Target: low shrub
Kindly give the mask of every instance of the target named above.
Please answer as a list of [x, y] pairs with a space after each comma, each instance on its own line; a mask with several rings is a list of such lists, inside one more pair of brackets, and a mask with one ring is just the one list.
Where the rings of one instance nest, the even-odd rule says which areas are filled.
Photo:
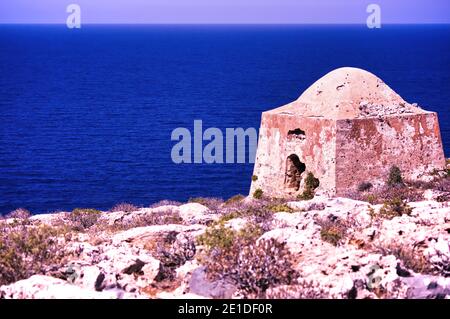
[[95, 209], [83, 208], [75, 208], [68, 216], [68, 218], [71, 223], [73, 230], [82, 232], [88, 229], [96, 224], [101, 215], [101, 211]]
[[241, 212], [237, 211], [233, 211], [228, 213], [227, 213], [221, 216], [217, 222], [218, 223], [223, 223], [236, 218], [242, 217], [243, 214]]
[[253, 194], [253, 198], [257, 199], [261, 199], [263, 197], [263, 193], [262, 189], [259, 188], [255, 190]]
[[341, 229], [335, 226], [330, 226], [332, 227], [322, 229], [320, 233], [321, 237], [322, 240], [330, 243], [334, 245], [336, 247], [343, 237], [343, 232], [342, 234]]
[[213, 249], [217, 249], [226, 250], [232, 246], [236, 236], [237, 236], [236, 232], [230, 228], [225, 226], [224, 222], [220, 222], [207, 228], [204, 233], [197, 238], [198, 243], [207, 247], [207, 250], [210, 251]]
[[414, 247], [401, 245], [396, 243], [392, 243], [377, 249], [384, 255], [394, 255], [397, 259], [402, 261], [404, 267], [412, 270], [417, 273], [428, 274], [435, 274], [433, 269], [433, 265], [427, 260], [423, 253], [419, 251]]
[[376, 204], [378, 200], [378, 197], [374, 194], [368, 194], [366, 197], [366, 201], [370, 203], [371, 204]]
[[238, 194], [229, 198], [229, 199], [225, 201], [225, 205], [230, 205], [238, 203], [244, 200], [245, 198], [245, 196], [240, 194]]
[[161, 200], [161, 201], [154, 203], [149, 206], [151, 208], [157, 208], [163, 206], [178, 206], [182, 205], [182, 203], [177, 201], [169, 200]]
[[110, 209], [111, 212], [124, 212], [128, 213], [130, 212], [137, 211], [139, 208], [129, 203], [118, 203], [120, 204], [116, 204], [113, 208]]
[[383, 204], [384, 202], [399, 198], [407, 202], [412, 202], [419, 201], [423, 200], [423, 190], [411, 186], [407, 186], [406, 183], [404, 187], [384, 187], [377, 189], [373, 189], [370, 193], [358, 192], [350, 192], [346, 195], [350, 198], [357, 200], [367, 201], [371, 204]]
[[254, 182], [258, 180], [258, 176], [254, 175], [252, 175], [252, 181], [254, 181]]
[[210, 197], [212, 198], [204, 197], [194, 197], [196, 198], [191, 198], [187, 201], [190, 203], [198, 203], [207, 207], [211, 210], [218, 210], [223, 203], [223, 200], [220, 198], [216, 198]]
[[298, 201], [299, 200], [309, 200], [313, 198], [314, 198], [314, 194], [315, 190], [319, 185], [320, 184], [319, 179], [318, 179], [314, 176], [312, 172], [308, 172], [308, 173], [305, 180], [303, 192], [297, 196]]
[[334, 220], [329, 218], [319, 219], [315, 221], [321, 228], [320, 235], [322, 240], [331, 244], [335, 246], [339, 245], [342, 241], [342, 240], [346, 238], [347, 231], [347, 227], [346, 223], [338, 219]]
[[391, 219], [398, 216], [402, 216], [403, 214], [410, 215], [412, 211], [412, 209], [407, 203], [407, 202], [398, 197], [391, 200], [386, 201], [380, 209], [378, 214], [380, 218], [384, 218]]
[[155, 281], [159, 282], [168, 281], [173, 281], [176, 276], [176, 269], [186, 263], [186, 261], [193, 259], [196, 253], [196, 248], [194, 240], [190, 236], [173, 233], [168, 236], [164, 241], [158, 243], [154, 253], [156, 258], [160, 261], [160, 269]]
[[372, 183], [368, 182], [363, 182], [358, 185], [358, 191], [360, 192], [364, 192], [369, 191], [373, 187]]
[[155, 212], [144, 214], [137, 214], [133, 216], [129, 216], [128, 218], [124, 218], [115, 222], [111, 229], [114, 231], [121, 231], [139, 227], [142, 227], [154, 225], [179, 224], [183, 224], [183, 220], [177, 211], [169, 210], [167, 211]]
[[442, 178], [444, 179], [439, 179], [439, 180], [435, 182], [433, 189], [443, 192], [450, 193], [450, 178]]
[[387, 185], [391, 187], [399, 186], [403, 186], [404, 185], [402, 176], [400, 168], [394, 165], [390, 168], [389, 175], [387, 182]]
[[[370, 195], [363, 192], [349, 191], [346, 195], [347, 197], [358, 200], [368, 201], [372, 204], [383, 204], [384, 202], [398, 198], [408, 202], [414, 202], [424, 200], [423, 194], [425, 190], [432, 190], [444, 193], [442, 198], [438, 199], [441, 201], [448, 201], [449, 196], [445, 193], [450, 193], [450, 176], [445, 171], [439, 170], [431, 174], [433, 178], [429, 181], [404, 179], [399, 168], [395, 166], [392, 166], [389, 172], [389, 176], [384, 187], [373, 189], [372, 187]], [[366, 187], [360, 185], [361, 189]]]
[[319, 179], [318, 179], [314, 176], [312, 172], [308, 172], [308, 173], [306, 177], [305, 183], [305, 187], [308, 188], [315, 190], [319, 185], [320, 184]]
[[268, 299], [329, 299], [330, 297], [328, 290], [320, 285], [320, 283], [316, 283], [312, 281], [299, 280], [299, 283], [292, 285], [281, 285], [266, 291], [265, 298]]
[[309, 200], [314, 198], [314, 191], [311, 189], [308, 188], [304, 190], [303, 193], [299, 194], [297, 197], [298, 200]]
[[268, 230], [268, 224], [272, 221], [273, 217], [273, 212], [268, 209], [268, 206], [274, 205], [272, 201], [267, 202], [261, 199], [261, 203], [253, 205], [247, 206], [244, 210], [240, 211], [240, 217], [244, 217], [248, 220], [255, 224], [259, 225], [260, 227], [266, 231]]
[[439, 195], [436, 197], [436, 201], [441, 203], [448, 202], [450, 201], [450, 193], [446, 193], [448, 194], [443, 194]]
[[261, 228], [267, 231], [270, 227], [270, 223], [273, 218], [273, 211], [270, 210], [270, 208], [278, 205], [282, 205], [280, 201], [271, 199], [272, 200], [261, 199], [261, 200], [244, 203], [239, 203], [234, 205], [230, 205], [226, 210], [222, 211], [222, 217], [216, 222], [225, 222], [232, 219], [237, 218], [244, 218], [253, 223], [261, 226]]
[[56, 265], [60, 265], [63, 259], [62, 255], [63, 247], [59, 242], [57, 236], [59, 235], [58, 230], [47, 225], [33, 225], [26, 219], [21, 220], [17, 220], [11, 223], [0, 223], [0, 285], [6, 285], [29, 277], [36, 274], [44, 274], [49, 269]]
[[18, 208], [6, 215], [5, 218], [24, 219], [31, 217], [31, 214], [27, 209], [23, 208]]
[[206, 268], [208, 276], [212, 279], [225, 279], [233, 282], [247, 296], [262, 296], [265, 290], [273, 286], [281, 284], [290, 284], [296, 277], [296, 273], [292, 267], [292, 258], [284, 243], [279, 243], [272, 239], [256, 241], [260, 237], [262, 232], [259, 226], [254, 224], [250, 224], [240, 231], [235, 231], [220, 224], [209, 228], [204, 234], [198, 237], [199, 244], [204, 245], [205, 249], [204, 253], [199, 260]]
[[280, 285], [288, 285], [294, 282], [298, 276], [297, 272], [293, 268], [293, 259], [289, 251], [285, 246], [285, 243], [280, 243], [272, 238], [271, 239], [258, 241], [245, 247], [238, 253], [237, 263], [233, 272], [229, 274], [231, 278], [237, 285], [247, 296], [264, 297], [265, 291], [269, 288]]
[[273, 205], [269, 205], [268, 208], [271, 211], [276, 213], [277, 212], [286, 212], [291, 213], [295, 211], [292, 208], [285, 204], [275, 204]]

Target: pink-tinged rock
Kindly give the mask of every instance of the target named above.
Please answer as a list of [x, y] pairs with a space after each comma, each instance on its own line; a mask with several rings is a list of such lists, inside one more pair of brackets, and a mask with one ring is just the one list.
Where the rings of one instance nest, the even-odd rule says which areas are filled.
[[150, 240], [158, 240], [163, 238], [171, 233], [179, 233], [183, 232], [190, 233], [196, 235], [202, 233], [206, 227], [202, 225], [194, 225], [188, 226], [176, 224], [170, 224], [166, 225], [155, 225], [143, 227], [139, 227], [135, 228], [122, 232], [115, 234], [112, 239], [113, 243], [128, 242], [137, 242], [144, 243]]
[[189, 203], [179, 206], [179, 210], [180, 216], [184, 222], [191, 224], [196, 223], [203, 223], [212, 220], [216, 216], [212, 216], [212, 214], [208, 214], [209, 208], [205, 206], [198, 203]]
[[233, 218], [225, 223], [225, 227], [228, 227], [237, 232], [242, 230], [247, 226], [248, 222], [245, 218]]
[[301, 230], [294, 228], [289, 227], [287, 228], [281, 228], [272, 230], [262, 235], [258, 240], [259, 241], [264, 240], [273, 239], [281, 243], [285, 243], [287, 248], [293, 253], [300, 253], [305, 246], [310, 246], [312, 243], [312, 236], [308, 231]]
[[0, 294], [1, 298], [10, 299], [112, 299], [137, 297], [119, 290], [115, 290], [98, 292], [94, 290], [79, 287], [71, 284], [66, 281], [48, 276], [39, 275], [35, 275], [27, 279], [16, 282], [8, 286], [4, 286], [0, 287]]

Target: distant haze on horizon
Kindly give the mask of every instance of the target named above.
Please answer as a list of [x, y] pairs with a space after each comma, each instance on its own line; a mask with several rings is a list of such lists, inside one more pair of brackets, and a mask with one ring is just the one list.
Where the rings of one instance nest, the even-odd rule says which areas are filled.
[[0, 23], [65, 23], [67, 17], [66, 8], [71, 3], [81, 5], [81, 23], [128, 24], [215, 24], [340, 24], [347, 23], [364, 24], [369, 14], [365, 10], [370, 3], [381, 5], [381, 23], [401, 23], [410, 24], [433, 23], [450, 23], [450, 0], [401, 0], [397, 1], [387, 0], [369, 1], [355, 0], [206, 0], [68, 0], [0, 0]]

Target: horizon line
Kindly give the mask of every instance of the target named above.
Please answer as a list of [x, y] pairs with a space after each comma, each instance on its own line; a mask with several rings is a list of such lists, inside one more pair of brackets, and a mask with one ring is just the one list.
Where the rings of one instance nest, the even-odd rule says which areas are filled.
[[[361, 23], [353, 22], [347, 23], [343, 22], [329, 23], [324, 22], [304, 23], [287, 22], [273, 23], [266, 23], [260, 22], [255, 23], [239, 22], [233, 23], [225, 22], [188, 22], [184, 23], [170, 22], [153, 23], [155, 22], [126, 22], [122, 23], [106, 22], [86, 22], [81, 25], [175, 25], [243, 25], [291, 25], [295, 26], [304, 25], [353, 25], [357, 26], [366, 25], [366, 23]], [[4, 22], [0, 21], [0, 25], [66, 25], [66, 22]], [[386, 25], [450, 25], [450, 22], [421, 22], [417, 23], [403, 22], [386, 22], [381, 24], [381, 26]]]

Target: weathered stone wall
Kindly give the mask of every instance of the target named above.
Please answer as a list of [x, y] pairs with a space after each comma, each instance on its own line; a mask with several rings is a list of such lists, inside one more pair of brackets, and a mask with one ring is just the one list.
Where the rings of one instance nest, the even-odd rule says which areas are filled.
[[423, 114], [387, 116], [382, 119], [374, 118], [343, 120], [337, 120], [336, 153], [336, 175], [337, 195], [345, 195], [348, 191], [355, 190], [361, 182], [370, 182], [375, 185], [381, 185], [386, 181], [390, 167], [394, 164], [400, 168], [405, 178], [420, 179], [422, 175], [435, 169], [443, 169], [445, 163], [438, 121], [436, 113], [428, 112]]
[[[284, 186], [287, 158], [290, 154], [296, 154], [302, 163], [306, 164], [306, 172], [311, 171], [321, 182], [319, 189], [330, 193], [334, 193], [335, 181], [335, 151], [336, 121], [320, 118], [305, 118], [284, 114], [278, 114], [265, 111], [262, 116], [254, 173], [259, 178], [251, 184], [250, 195], [258, 188], [263, 190], [264, 194], [272, 196], [278, 196], [301, 193], [302, 189], [295, 191]], [[305, 134], [288, 133], [297, 129], [301, 130]]]

